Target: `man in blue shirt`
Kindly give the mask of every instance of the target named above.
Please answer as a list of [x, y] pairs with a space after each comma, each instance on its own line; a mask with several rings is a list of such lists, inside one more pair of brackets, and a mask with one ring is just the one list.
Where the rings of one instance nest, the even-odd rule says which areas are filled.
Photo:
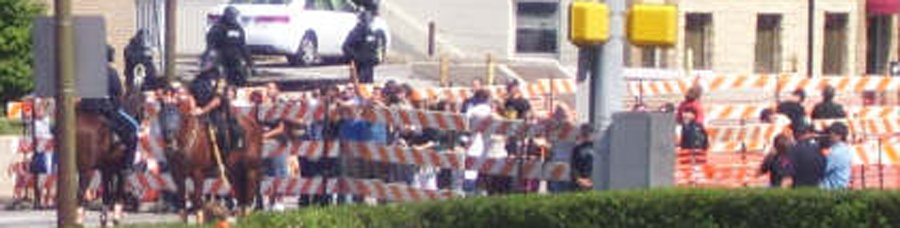
[[823, 189], [844, 189], [848, 187], [851, 174], [852, 162], [853, 156], [850, 148], [846, 142], [849, 131], [846, 125], [837, 121], [827, 129], [827, 133], [832, 143], [830, 155], [828, 155], [824, 177], [820, 185]]

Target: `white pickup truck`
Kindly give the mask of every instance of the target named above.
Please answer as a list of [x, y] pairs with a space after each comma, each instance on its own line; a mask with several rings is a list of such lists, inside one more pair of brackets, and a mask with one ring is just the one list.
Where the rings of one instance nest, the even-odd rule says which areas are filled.
[[[251, 53], [255, 55], [285, 55], [292, 65], [312, 65], [320, 62], [323, 57], [330, 57], [343, 58], [342, 44], [349, 33], [356, 26], [358, 19], [356, 6], [348, 0], [233, 0], [228, 4], [219, 6], [208, 15], [210, 26], [220, 17], [224, 9], [228, 6], [233, 6], [240, 12], [239, 21], [246, 31], [247, 43]], [[381, 19], [376, 17], [372, 25], [380, 45], [379, 52], [379, 59], [383, 60], [390, 43], [390, 37], [387, 24]]]

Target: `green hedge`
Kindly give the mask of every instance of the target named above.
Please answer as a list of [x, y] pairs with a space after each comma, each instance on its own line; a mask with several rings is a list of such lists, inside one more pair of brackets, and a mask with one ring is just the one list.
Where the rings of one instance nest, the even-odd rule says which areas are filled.
[[596, 192], [550, 196], [539, 196], [535, 195], [469, 199], [413, 204], [402, 204], [376, 207], [366, 206], [353, 206], [309, 209], [282, 213], [260, 213], [242, 219], [236, 227], [452, 227], [488, 227], [492, 228], [515, 227], [758, 227], [900, 227], [900, 193], [871, 191], [846, 191], [830, 192], [814, 190], [724, 190], [665, 189], [642, 191]]
[[0, 118], [0, 135], [21, 135], [23, 132], [24, 123], [20, 121], [16, 120], [11, 120], [4, 118]]

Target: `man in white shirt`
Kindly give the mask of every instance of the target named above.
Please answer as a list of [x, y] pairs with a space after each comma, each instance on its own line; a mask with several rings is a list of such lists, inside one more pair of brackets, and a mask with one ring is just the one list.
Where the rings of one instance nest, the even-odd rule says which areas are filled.
[[[480, 90], [475, 93], [471, 107], [467, 109], [465, 114], [469, 121], [477, 121], [486, 118], [491, 118], [492, 114], [492, 109], [490, 99], [489, 92], [485, 90]], [[470, 144], [466, 152], [466, 156], [472, 158], [485, 158], [492, 147], [490, 136], [480, 132], [473, 132]], [[468, 193], [473, 193], [476, 188], [476, 182], [479, 176], [477, 170], [466, 170], [464, 173], [463, 190]]]

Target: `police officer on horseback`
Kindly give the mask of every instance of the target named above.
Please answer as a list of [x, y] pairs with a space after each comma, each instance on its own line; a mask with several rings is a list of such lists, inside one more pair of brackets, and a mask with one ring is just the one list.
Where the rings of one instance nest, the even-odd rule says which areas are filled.
[[196, 102], [197, 108], [190, 113], [195, 116], [206, 116], [215, 129], [215, 138], [221, 153], [227, 158], [224, 154], [236, 149], [243, 147], [242, 136], [243, 134], [235, 118], [230, 111], [228, 99], [225, 95], [225, 91], [228, 86], [227, 80], [220, 73], [222, 70], [217, 67], [217, 60], [220, 60], [218, 52], [211, 51], [206, 62], [201, 67], [201, 72], [190, 84], [188, 88]]
[[[124, 169], [130, 171], [135, 161], [135, 153], [137, 141], [137, 132], [139, 125], [135, 119], [124, 111], [121, 100], [123, 93], [121, 81], [118, 74], [114, 68], [108, 66], [107, 75], [108, 79], [107, 90], [108, 92], [107, 97], [99, 98], [86, 98], [82, 99], [79, 107], [81, 111], [103, 115], [109, 122], [108, 126], [112, 129], [119, 140], [119, 142], [125, 146], [125, 156], [122, 162]], [[110, 63], [114, 61], [114, 50], [111, 46], [107, 46], [107, 58]]]
[[224, 11], [223, 15], [212, 27], [206, 35], [208, 51], [218, 51], [220, 63], [224, 68], [227, 79], [231, 85], [242, 86], [246, 84], [246, 80], [253, 66], [253, 62], [249, 51], [246, 47], [246, 36], [245, 31], [238, 22], [239, 11], [235, 8], [229, 5]]

